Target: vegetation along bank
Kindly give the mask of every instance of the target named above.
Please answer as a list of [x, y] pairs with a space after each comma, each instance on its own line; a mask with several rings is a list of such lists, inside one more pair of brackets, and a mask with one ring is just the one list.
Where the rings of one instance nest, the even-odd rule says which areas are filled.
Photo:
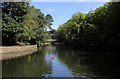
[[93, 49], [119, 49], [120, 47], [120, 2], [108, 2], [110, 3], [106, 3], [98, 8], [94, 10], [92, 10], [85, 14], [80, 12], [78, 12], [73, 15], [72, 15], [71, 19], [70, 19], [65, 23], [59, 26], [59, 27], [56, 32], [56, 37], [59, 41], [60, 42], [65, 44], [68, 45], [76, 46], [80, 48]]
[[53, 20], [52, 16], [49, 14], [48, 13], [45, 17], [44, 13], [42, 13], [40, 9], [37, 9], [33, 7], [35, 6], [30, 6], [30, 2], [2, 2], [2, 44], [3, 46], [12, 45], [21, 45], [38, 44], [44, 43], [48, 40], [46, 39], [50, 39], [51, 37], [49, 33], [46, 29], [48, 28], [52, 29], [51, 27]]

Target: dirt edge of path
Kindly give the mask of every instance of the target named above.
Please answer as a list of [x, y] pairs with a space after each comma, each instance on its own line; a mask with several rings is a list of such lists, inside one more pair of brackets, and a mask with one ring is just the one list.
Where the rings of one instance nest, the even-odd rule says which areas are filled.
[[3, 60], [15, 58], [27, 55], [34, 53], [37, 51], [37, 46], [35, 45], [28, 45], [26, 46], [1, 46], [0, 49], [0, 60]]

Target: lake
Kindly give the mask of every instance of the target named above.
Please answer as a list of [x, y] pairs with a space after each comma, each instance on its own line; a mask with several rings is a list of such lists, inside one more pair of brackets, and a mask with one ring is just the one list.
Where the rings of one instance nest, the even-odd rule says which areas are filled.
[[6, 60], [2, 61], [2, 73], [3, 77], [66, 77], [66, 78], [68, 77], [73, 78], [73, 77], [85, 79], [115, 79], [115, 78], [119, 73], [119, 71], [117, 71], [119, 67], [117, 65], [117, 57], [113, 54], [108, 53], [110, 52], [95, 52], [82, 50], [76, 49], [78, 50], [71, 48], [73, 47], [55, 46], [47, 46], [43, 47], [39, 47], [37, 52], [31, 55], [23, 56], [24, 57], [15, 58], [10, 60]]

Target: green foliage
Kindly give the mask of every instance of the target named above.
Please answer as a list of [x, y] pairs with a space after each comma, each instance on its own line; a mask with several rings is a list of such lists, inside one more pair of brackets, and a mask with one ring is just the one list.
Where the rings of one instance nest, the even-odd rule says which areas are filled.
[[49, 14], [45, 16], [44, 15], [40, 10], [41, 9], [36, 9], [32, 6], [29, 5], [29, 2], [2, 2], [2, 25], [3, 23], [2, 28], [2, 33], [3, 45], [13, 45], [17, 43], [17, 42], [26, 43], [36, 44], [37, 43], [42, 43], [46, 42], [47, 38], [49, 38], [50, 37], [46, 31], [44, 29], [47, 27], [51, 28], [51, 27], [53, 20], [51, 15]]
[[111, 3], [107, 3], [93, 11], [92, 10], [90, 11], [86, 14], [79, 12], [78, 12], [72, 16], [72, 18], [65, 23], [59, 26], [59, 27], [56, 32], [56, 36], [59, 41], [62, 42], [69, 44], [75, 45], [79, 46], [77, 45], [83, 46], [94, 45], [102, 47], [109, 46], [119, 46], [120, 44], [120, 26], [119, 28], [120, 22], [119, 23], [120, 17], [120, 2], [109, 2]]

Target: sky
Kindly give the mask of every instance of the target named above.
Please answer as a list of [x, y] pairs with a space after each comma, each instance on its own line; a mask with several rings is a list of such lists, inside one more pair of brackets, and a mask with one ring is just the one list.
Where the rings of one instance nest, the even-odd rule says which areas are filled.
[[31, 2], [30, 5], [35, 7], [36, 8], [41, 10], [41, 13], [42, 11], [45, 15], [50, 14], [53, 18], [54, 21], [52, 26], [50, 26], [54, 29], [57, 29], [59, 26], [60, 25], [66, 22], [71, 18], [73, 14], [79, 12], [86, 13], [90, 11], [90, 9], [94, 10], [95, 9], [98, 7], [102, 6], [105, 2]]

